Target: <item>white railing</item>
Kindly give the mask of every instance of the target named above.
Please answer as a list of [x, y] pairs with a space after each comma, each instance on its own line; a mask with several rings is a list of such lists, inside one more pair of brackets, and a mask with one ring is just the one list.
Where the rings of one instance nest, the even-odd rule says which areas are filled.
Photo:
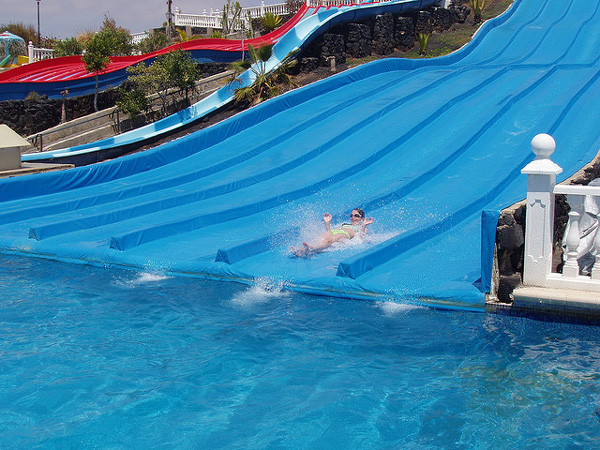
[[136, 45], [140, 43], [145, 39], [149, 37], [149, 33], [146, 31], [143, 32], [131, 34], [131, 44]]
[[243, 14], [247, 14], [250, 13], [251, 18], [257, 18], [264, 17], [265, 13], [269, 12], [276, 15], [283, 15], [288, 14], [287, 4], [285, 3], [269, 5], [265, 5], [263, 1], [259, 7], [247, 8], [243, 10]]
[[[205, 9], [202, 14], [183, 14], [176, 8], [174, 15], [174, 25], [179, 26], [206, 27], [206, 28], [221, 29], [222, 27], [221, 21], [222, 17], [222, 11], [217, 9], [215, 10], [211, 9], [208, 13]], [[245, 21], [244, 26], [246, 30], [250, 27], [247, 21], [248, 15], [252, 18], [259, 18], [264, 16], [266, 12], [270, 12], [276, 15], [283, 15], [288, 13], [288, 11], [286, 3], [266, 5], [262, 1], [260, 6], [247, 8], [242, 9], [241, 19]]]
[[[525, 240], [525, 252], [523, 282], [526, 285], [550, 288], [600, 292], [600, 233], [598, 233], [598, 216], [592, 217], [592, 226], [586, 225], [587, 232], [595, 234], [586, 236], [587, 249], [583, 249], [583, 242], [580, 235], [584, 200], [596, 203], [600, 196], [600, 186], [556, 185], [556, 175], [562, 172], [561, 168], [550, 160], [550, 155], [554, 152], [555, 143], [551, 135], [541, 134], [533, 139], [531, 145], [536, 158], [523, 169], [522, 173], [528, 175], [528, 183]], [[564, 265], [562, 273], [552, 273], [552, 261], [554, 218], [554, 194], [566, 194], [571, 209], [565, 237]], [[580, 272], [579, 258], [590, 249], [591, 255], [595, 255], [595, 264], [592, 258], [591, 276]]]
[[[222, 29], [221, 25], [222, 11], [217, 9], [213, 11], [212, 7], [207, 13], [206, 8], [202, 14], [183, 14], [177, 8], [173, 14], [175, 26], [184, 26], [201, 27], [217, 29]], [[241, 18], [245, 21], [244, 25], [246, 29], [250, 27], [247, 21], [248, 14], [252, 19], [262, 17], [268, 12], [281, 16], [289, 13], [286, 3], [281, 3], [270, 5], [265, 5], [263, 0], [260, 6], [255, 7], [243, 8]], [[320, 7], [348, 5], [366, 3], [375, 3], [384, 2], [390, 0], [307, 0], [306, 3], [311, 7]], [[447, 7], [451, 0], [438, 0], [438, 6]]]
[[51, 59], [55, 57], [55, 50], [51, 49], [35, 48], [31, 40], [28, 45], [28, 57], [30, 63], [39, 61], [47, 59]]
[[218, 11], [214, 13], [211, 9], [211, 15], [198, 15], [175, 13], [174, 16], [174, 25], [179, 26], [204, 27], [209, 28], [220, 29], [222, 28], [221, 21], [221, 16], [216, 14]]

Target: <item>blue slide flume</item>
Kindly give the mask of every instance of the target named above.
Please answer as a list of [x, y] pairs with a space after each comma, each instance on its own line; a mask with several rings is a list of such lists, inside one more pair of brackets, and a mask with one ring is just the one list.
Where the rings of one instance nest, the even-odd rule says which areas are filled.
[[[451, 56], [418, 60], [388, 59], [370, 63], [275, 98], [219, 124], [144, 152], [88, 167], [0, 181], [0, 246], [3, 250], [84, 263], [114, 265], [249, 282], [262, 278], [278, 281], [293, 290], [344, 297], [404, 299], [447, 307], [482, 309], [485, 291], [482, 258], [482, 211], [497, 211], [525, 197], [526, 181], [519, 170], [532, 159], [530, 140], [541, 131], [552, 134], [559, 145], [553, 158], [567, 177], [593, 158], [600, 147], [600, 53], [600, 2], [516, 0], [505, 14], [484, 24], [471, 43]], [[375, 220], [366, 239], [339, 246], [310, 258], [291, 257], [287, 249], [323, 232], [322, 213], [331, 212], [336, 223], [346, 220], [352, 208], [361, 207]]]

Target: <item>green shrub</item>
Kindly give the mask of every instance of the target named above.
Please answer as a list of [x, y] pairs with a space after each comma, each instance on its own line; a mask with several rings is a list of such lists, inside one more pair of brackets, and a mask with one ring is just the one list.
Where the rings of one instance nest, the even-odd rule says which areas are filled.
[[133, 118], [139, 115], [143, 111], [148, 111], [150, 104], [145, 94], [141, 89], [135, 87], [132, 89], [128, 89], [120, 88], [119, 90], [121, 94], [121, 100], [116, 102], [116, 106], [123, 112], [129, 114]]
[[74, 37], [63, 40], [59, 40], [55, 41], [54, 45], [55, 55], [59, 57], [62, 56], [66, 56], [81, 55], [83, 51], [83, 45]]
[[274, 14], [270, 12], [266, 12], [264, 16], [261, 18], [261, 22], [264, 29], [269, 32], [274, 30], [280, 26], [282, 21], [281, 17]]

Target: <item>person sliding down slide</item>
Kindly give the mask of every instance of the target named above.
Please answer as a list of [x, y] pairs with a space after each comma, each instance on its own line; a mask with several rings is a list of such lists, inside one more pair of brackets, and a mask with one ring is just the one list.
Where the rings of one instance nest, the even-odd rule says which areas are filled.
[[303, 242], [302, 247], [291, 247], [289, 252], [298, 257], [308, 256], [312, 254], [320, 252], [330, 247], [335, 243], [340, 241], [353, 239], [356, 235], [363, 236], [367, 234], [367, 226], [373, 223], [373, 217], [366, 218], [363, 210], [357, 208], [352, 210], [350, 217], [350, 223], [343, 223], [340, 227], [332, 229], [331, 226], [332, 215], [326, 212], [323, 217], [327, 231], [322, 234], [316, 242], [310, 243]]

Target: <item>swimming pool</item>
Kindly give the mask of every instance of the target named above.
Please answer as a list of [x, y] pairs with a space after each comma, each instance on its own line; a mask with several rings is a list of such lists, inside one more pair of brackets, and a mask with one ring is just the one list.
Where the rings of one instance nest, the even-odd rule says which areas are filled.
[[254, 287], [188, 278], [168, 278], [154, 272], [140, 273], [0, 255], [0, 447], [4, 449], [518, 449], [588, 449], [600, 447], [600, 337], [599, 328], [477, 313], [440, 311], [408, 305], [326, 298], [289, 293], [263, 279]]

